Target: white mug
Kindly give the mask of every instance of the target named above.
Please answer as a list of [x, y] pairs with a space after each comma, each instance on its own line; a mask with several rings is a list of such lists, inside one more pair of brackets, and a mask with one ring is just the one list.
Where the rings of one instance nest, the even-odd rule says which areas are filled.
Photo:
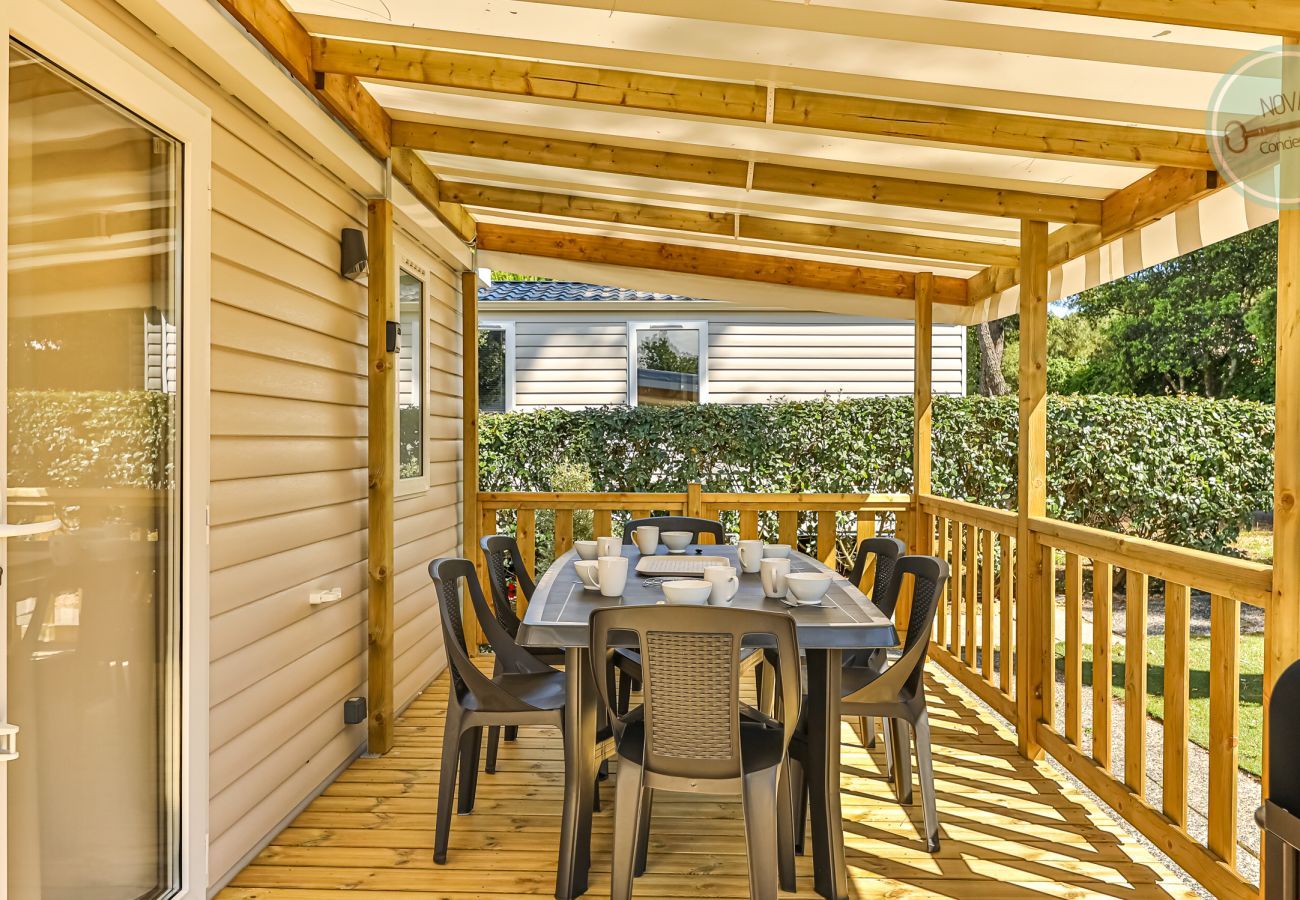
[[763, 559], [763, 542], [759, 540], [743, 540], [738, 543], [738, 555], [742, 571], [748, 574], [754, 574], [759, 572], [761, 563]]
[[729, 605], [737, 594], [739, 586], [737, 571], [734, 567], [722, 565], [707, 566], [703, 572], [704, 580], [710, 583], [712, 587], [708, 602], [712, 605]]
[[628, 558], [621, 556], [606, 556], [598, 559], [598, 572], [600, 592], [604, 597], [621, 597], [626, 584], [628, 571]]
[[639, 526], [634, 533], [634, 540], [641, 553], [645, 555], [655, 555], [659, 539], [659, 530], [657, 526]]
[[784, 598], [787, 593], [787, 585], [785, 576], [790, 572], [790, 560], [786, 558], [766, 558], [761, 561], [761, 580], [765, 595], [770, 598], [777, 599]]
[[622, 555], [621, 546], [621, 539], [613, 537], [601, 537], [596, 540], [597, 550], [596, 558], [618, 556]]
[[574, 567], [579, 579], [586, 589], [597, 590], [600, 586], [598, 560], [579, 560], [575, 562]]

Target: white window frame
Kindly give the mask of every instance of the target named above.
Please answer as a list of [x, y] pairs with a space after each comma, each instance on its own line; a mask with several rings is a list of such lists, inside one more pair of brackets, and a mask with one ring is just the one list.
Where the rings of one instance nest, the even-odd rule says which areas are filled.
[[[426, 261], [418, 258], [425, 255], [410, 241], [398, 238], [393, 289], [398, 294], [395, 298], [399, 325], [402, 320], [400, 288], [400, 281], [403, 271], [421, 284], [420, 311], [419, 315], [420, 331], [416, 363], [418, 371], [421, 431], [421, 474], [406, 478], [394, 477], [394, 497], [407, 496], [429, 490], [428, 417], [428, 311], [430, 307], [430, 284], [433, 274]], [[400, 372], [401, 340], [399, 336], [398, 371], [394, 386], [395, 406], [393, 465], [395, 475], [401, 471], [401, 381]]]
[[498, 330], [504, 332], [504, 345], [505, 361], [503, 378], [505, 390], [504, 405], [504, 412], [510, 412], [515, 411], [515, 371], [516, 367], [515, 360], [516, 353], [515, 346], [515, 324], [514, 320], [494, 319], [481, 319], [477, 322], [477, 331], [492, 330]]
[[647, 319], [645, 320], [628, 320], [627, 327], [627, 401], [629, 406], [638, 406], [637, 391], [637, 332], [643, 330], [697, 330], [699, 337], [699, 364], [698, 383], [699, 391], [698, 404], [709, 403], [708, 374], [708, 359], [709, 337], [708, 322], [700, 320], [679, 320]]
[[[167, 661], [178, 669], [179, 734], [173, 736], [180, 768], [175, 827], [179, 828], [179, 887], [169, 900], [199, 900], [207, 896], [208, 877], [209, 753], [209, 582], [208, 521], [210, 474], [210, 324], [211, 116], [208, 108], [161, 71], [65, 4], [48, 0], [0, 4], [0, 28], [42, 56], [174, 138], [182, 155], [180, 224], [182, 229], [180, 421], [180, 530], [179, 658]], [[0, 74], [0, 105], [7, 107], [7, 74]], [[0, 119], [0, 147], [7, 147], [7, 123]], [[0, 185], [7, 185], [7, 166], [0, 156]], [[6, 260], [6, 237], [0, 233], [0, 265]], [[6, 215], [6, 199], [0, 196], [0, 220]], [[0, 825], [0, 841], [4, 840], [6, 825]]]

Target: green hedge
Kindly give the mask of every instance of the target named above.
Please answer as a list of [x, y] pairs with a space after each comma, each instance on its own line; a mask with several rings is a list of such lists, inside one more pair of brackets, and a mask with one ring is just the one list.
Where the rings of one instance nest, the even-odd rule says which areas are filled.
[[[551, 491], [551, 473], [566, 462], [589, 470], [595, 491], [681, 491], [693, 480], [716, 492], [906, 492], [911, 484], [911, 399], [907, 397], [746, 405], [719, 405], [561, 410], [483, 415], [480, 433], [480, 477], [483, 490]], [[1049, 514], [1066, 520], [1188, 546], [1225, 551], [1256, 510], [1272, 508], [1273, 408], [1252, 402], [1155, 397], [1073, 396], [1050, 398], [1048, 406]], [[936, 397], [934, 483], [937, 494], [1013, 510], [1016, 490], [1016, 398]]]

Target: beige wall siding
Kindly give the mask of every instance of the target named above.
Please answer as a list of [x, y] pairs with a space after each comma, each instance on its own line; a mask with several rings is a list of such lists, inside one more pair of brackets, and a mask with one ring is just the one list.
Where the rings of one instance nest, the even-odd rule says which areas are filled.
[[[365, 742], [365, 727], [343, 725], [342, 701], [366, 691], [366, 290], [337, 275], [339, 229], [366, 226], [365, 202], [105, 0], [73, 0], [78, 9], [209, 107], [212, 113], [211, 477], [209, 882], [218, 883]], [[460, 385], [458, 277], [431, 253], [426, 348], [429, 488], [397, 500], [396, 702], [406, 703], [445, 666], [435, 604], [425, 568], [434, 556], [455, 552], [459, 531], [458, 481]], [[309, 606], [311, 590], [340, 587], [344, 599], [330, 606]]]
[[[765, 312], [695, 315], [688, 311], [655, 318], [661, 322], [707, 321], [709, 334], [707, 368], [708, 400], [723, 403], [763, 403], [777, 398], [803, 400], [826, 396], [851, 398], [911, 394], [913, 373], [913, 332], [911, 322], [838, 316], [794, 315]], [[551, 407], [577, 408], [627, 402], [628, 316], [589, 314], [495, 314], [488, 303], [481, 314], [495, 322], [515, 323], [514, 409], [523, 410]], [[963, 326], [935, 325], [933, 384], [936, 393], [963, 394], [965, 379], [965, 330]]]

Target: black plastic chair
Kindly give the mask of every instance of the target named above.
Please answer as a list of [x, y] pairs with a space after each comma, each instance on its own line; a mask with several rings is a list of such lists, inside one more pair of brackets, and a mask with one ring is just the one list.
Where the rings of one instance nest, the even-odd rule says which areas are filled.
[[[653, 791], [741, 794], [744, 813], [751, 897], [775, 900], [778, 886], [794, 891], [794, 840], [787, 749], [796, 727], [793, 714], [785, 721], [743, 719], [739, 693], [742, 640], [759, 635], [777, 648], [776, 681], [786, 710], [796, 710], [800, 695], [799, 652], [794, 620], [786, 614], [728, 608], [641, 606], [600, 608], [591, 616], [591, 653], [597, 682], [610, 714], [618, 757], [611, 899], [625, 900], [631, 896], [633, 876], [645, 870]], [[608, 654], [612, 644], [631, 637], [641, 649], [644, 666], [644, 704], [631, 714], [618, 715], [611, 696], [612, 674]]]
[[[522, 560], [516, 539], [506, 535], [484, 536], [480, 541], [487, 563], [495, 619], [513, 640], [517, 638], [520, 622], [514, 606], [510, 601], [508, 588], [512, 575], [520, 592], [526, 600], [531, 600], [535, 587], [535, 581]], [[491, 726], [488, 733], [485, 772], [495, 774], [501, 730], [499, 726]], [[566, 656], [562, 649], [543, 649], [521, 648], [542, 662], [552, 666], [563, 665]], [[507, 726], [505, 730], [505, 741], [512, 742], [517, 738], [517, 727]], [[496, 674], [501, 674], [501, 660], [498, 656]]]
[[692, 533], [692, 543], [698, 544], [700, 534], [711, 534], [717, 544], [726, 544], [726, 533], [721, 523], [712, 519], [684, 516], [652, 516], [652, 517], [630, 520], [624, 527], [622, 544], [627, 545], [634, 543], [633, 536], [636, 528], [643, 526], [654, 526], [660, 529], [660, 543], [662, 543], [662, 534], [666, 531], [683, 531]]
[[[434, 863], [445, 864], [453, 802], [459, 780], [457, 812], [468, 815], [474, 808], [483, 727], [551, 725], [563, 731], [566, 677], [519, 646], [489, 610], [472, 562], [458, 558], [443, 558], [432, 561], [428, 568], [438, 596], [444, 645], [450, 665], [450, 691], [444, 728], [434, 848]], [[463, 579], [468, 586], [470, 598], [481, 625], [496, 654], [497, 673], [489, 678], [471, 661], [464, 638], [460, 584]]]
[[[897, 597], [903, 575], [913, 575], [912, 602], [903, 654], [881, 668], [848, 665], [844, 666], [840, 707], [841, 715], [878, 716], [890, 721], [892, 766], [896, 790], [901, 803], [912, 803], [909, 739], [905, 728], [910, 727], [915, 739], [918, 772], [923, 800], [927, 851], [933, 853], [939, 850], [939, 833], [929, 725], [924, 688], [924, 670], [937, 603], [950, 572], [947, 563], [932, 556], [903, 556], [894, 566], [889, 591]], [[796, 814], [796, 847], [801, 851], [807, 807], [806, 788], [803, 777], [809, 751], [802, 718], [801, 728], [790, 746]]]
[[[872, 585], [871, 600], [885, 616], [892, 618], [896, 609], [897, 594], [890, 594], [889, 587], [897, 559], [906, 553], [906, 544], [895, 537], [879, 536], [865, 539], [859, 543], [849, 579], [854, 586], [860, 587], [870, 558], [874, 556], [875, 562]], [[846, 661], [846, 665], [863, 665], [881, 667], [887, 657], [886, 650], [878, 649], [861, 654], [862, 658], [851, 657]], [[876, 741], [876, 721], [874, 717], [859, 717], [859, 728], [864, 747], [873, 748]]]

